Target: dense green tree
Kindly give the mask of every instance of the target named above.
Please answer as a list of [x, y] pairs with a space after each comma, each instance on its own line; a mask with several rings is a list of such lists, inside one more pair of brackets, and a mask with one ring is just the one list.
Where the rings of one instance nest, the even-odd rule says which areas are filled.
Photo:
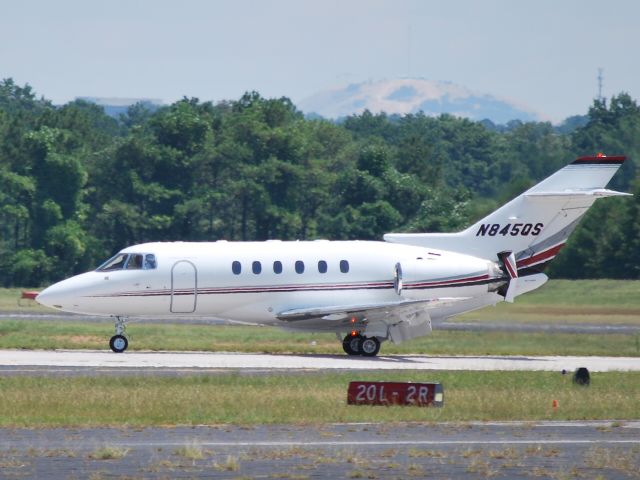
[[32, 177], [20, 175], [3, 168], [0, 171], [0, 184], [3, 188], [0, 191], [0, 224], [3, 228], [1, 235], [2, 240], [8, 243], [8, 248], [17, 250], [28, 245], [29, 241], [29, 234], [31, 226], [30, 221], [30, 207], [33, 203], [34, 197], [36, 190], [36, 185]]
[[605, 99], [600, 100], [596, 99], [589, 110], [589, 120], [585, 127], [575, 130], [572, 136], [573, 149], [577, 155], [592, 155], [598, 151], [608, 155], [626, 155], [630, 158], [623, 166], [620, 174], [616, 176], [611, 185], [614, 188], [622, 190], [628, 189], [631, 181], [635, 178], [636, 167], [636, 159], [640, 158], [640, 108], [635, 100], [625, 93], [612, 97], [608, 105]]
[[637, 178], [635, 160], [640, 154], [640, 108], [627, 93], [594, 102], [586, 116], [570, 119], [558, 128], [544, 122], [511, 122], [505, 126], [447, 116], [429, 117], [423, 114], [391, 116], [366, 112], [335, 122], [319, 119], [305, 119], [288, 98], [267, 99], [252, 91], [238, 99], [214, 104], [189, 97], [159, 109], [138, 103], [117, 119], [107, 116], [101, 107], [79, 100], [58, 107], [37, 96], [29, 85], [20, 86], [8, 78], [0, 82], [0, 282], [5, 285], [41, 285], [96, 266], [101, 260], [126, 246], [147, 241], [177, 240], [352, 239], [379, 239], [388, 231], [455, 231], [464, 228], [579, 155], [626, 154], [630, 157], [612, 185], [621, 190], [633, 189], [637, 196], [597, 202], [551, 268], [553, 276], [640, 278], [640, 182]]

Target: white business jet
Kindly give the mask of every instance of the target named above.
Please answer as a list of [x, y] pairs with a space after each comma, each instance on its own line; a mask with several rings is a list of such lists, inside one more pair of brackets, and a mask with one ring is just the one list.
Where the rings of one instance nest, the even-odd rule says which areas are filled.
[[590, 206], [600, 197], [629, 195], [604, 188], [624, 161], [624, 156], [599, 156], [579, 158], [467, 229], [458, 233], [388, 233], [383, 241], [341, 241], [191, 242], [146, 243], [126, 248], [95, 270], [54, 284], [38, 295], [38, 303], [68, 312], [115, 317], [115, 334], [109, 342], [113, 352], [124, 352], [129, 345], [124, 326], [127, 319], [143, 317], [212, 317], [297, 330], [335, 332], [348, 355], [376, 356], [384, 340], [398, 343], [430, 333], [433, 322], [503, 301], [512, 302], [516, 296], [540, 287], [549, 278], [541, 271], [555, 257]]

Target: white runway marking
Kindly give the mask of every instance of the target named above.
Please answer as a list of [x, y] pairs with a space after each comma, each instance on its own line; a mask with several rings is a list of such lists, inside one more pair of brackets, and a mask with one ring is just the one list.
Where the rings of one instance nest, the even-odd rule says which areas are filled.
[[594, 372], [619, 371], [640, 371], [640, 357], [624, 357], [498, 356], [466, 356], [444, 357], [411, 355], [385, 356], [374, 358], [350, 357], [338, 355], [283, 355], [193, 352], [131, 352], [120, 354], [104, 351], [72, 350], [40, 351], [26, 350], [0, 350], [0, 366], [9, 367], [31, 366], [48, 367], [159, 368], [167, 369], [180, 368], [234, 369], [245, 370], [463, 370], [486, 371], [560, 371], [564, 369], [571, 371], [583, 366]]

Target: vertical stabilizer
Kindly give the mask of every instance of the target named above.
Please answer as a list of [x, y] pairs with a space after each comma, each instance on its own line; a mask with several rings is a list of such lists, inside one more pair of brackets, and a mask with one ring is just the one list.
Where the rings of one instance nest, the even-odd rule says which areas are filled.
[[604, 189], [626, 158], [619, 156], [608, 157], [599, 155], [594, 157], [581, 157], [563, 168], [462, 232], [445, 234], [388, 234], [384, 236], [386, 241], [435, 248], [468, 254], [497, 261], [499, 252], [512, 252], [515, 258], [518, 271], [534, 268], [538, 272], [556, 256], [582, 217], [598, 198], [627, 194]]

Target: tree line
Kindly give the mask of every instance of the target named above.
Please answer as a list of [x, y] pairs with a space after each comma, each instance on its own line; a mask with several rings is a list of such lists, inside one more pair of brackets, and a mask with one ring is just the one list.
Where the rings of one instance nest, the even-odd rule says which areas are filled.
[[580, 155], [626, 154], [629, 158], [612, 183], [613, 188], [637, 193], [633, 199], [615, 198], [597, 203], [551, 268], [554, 276], [573, 278], [640, 278], [640, 188], [635, 161], [640, 153], [640, 107], [624, 92], [607, 100], [595, 100], [586, 116], [569, 119], [559, 128], [545, 122], [510, 122], [506, 127], [445, 115], [433, 118], [420, 114], [396, 116], [366, 112], [337, 121], [306, 118], [288, 98], [267, 99], [252, 91], [237, 100], [212, 103], [188, 97], [154, 111], [141, 102], [116, 119], [105, 114], [101, 106], [78, 100], [57, 107], [25, 85], [6, 79], [0, 82], [0, 282], [6, 286], [39, 286], [92, 268], [124, 246], [149, 241], [189, 241], [291, 239], [380, 239], [384, 233], [394, 231], [420, 232], [455, 231], [463, 228]]

